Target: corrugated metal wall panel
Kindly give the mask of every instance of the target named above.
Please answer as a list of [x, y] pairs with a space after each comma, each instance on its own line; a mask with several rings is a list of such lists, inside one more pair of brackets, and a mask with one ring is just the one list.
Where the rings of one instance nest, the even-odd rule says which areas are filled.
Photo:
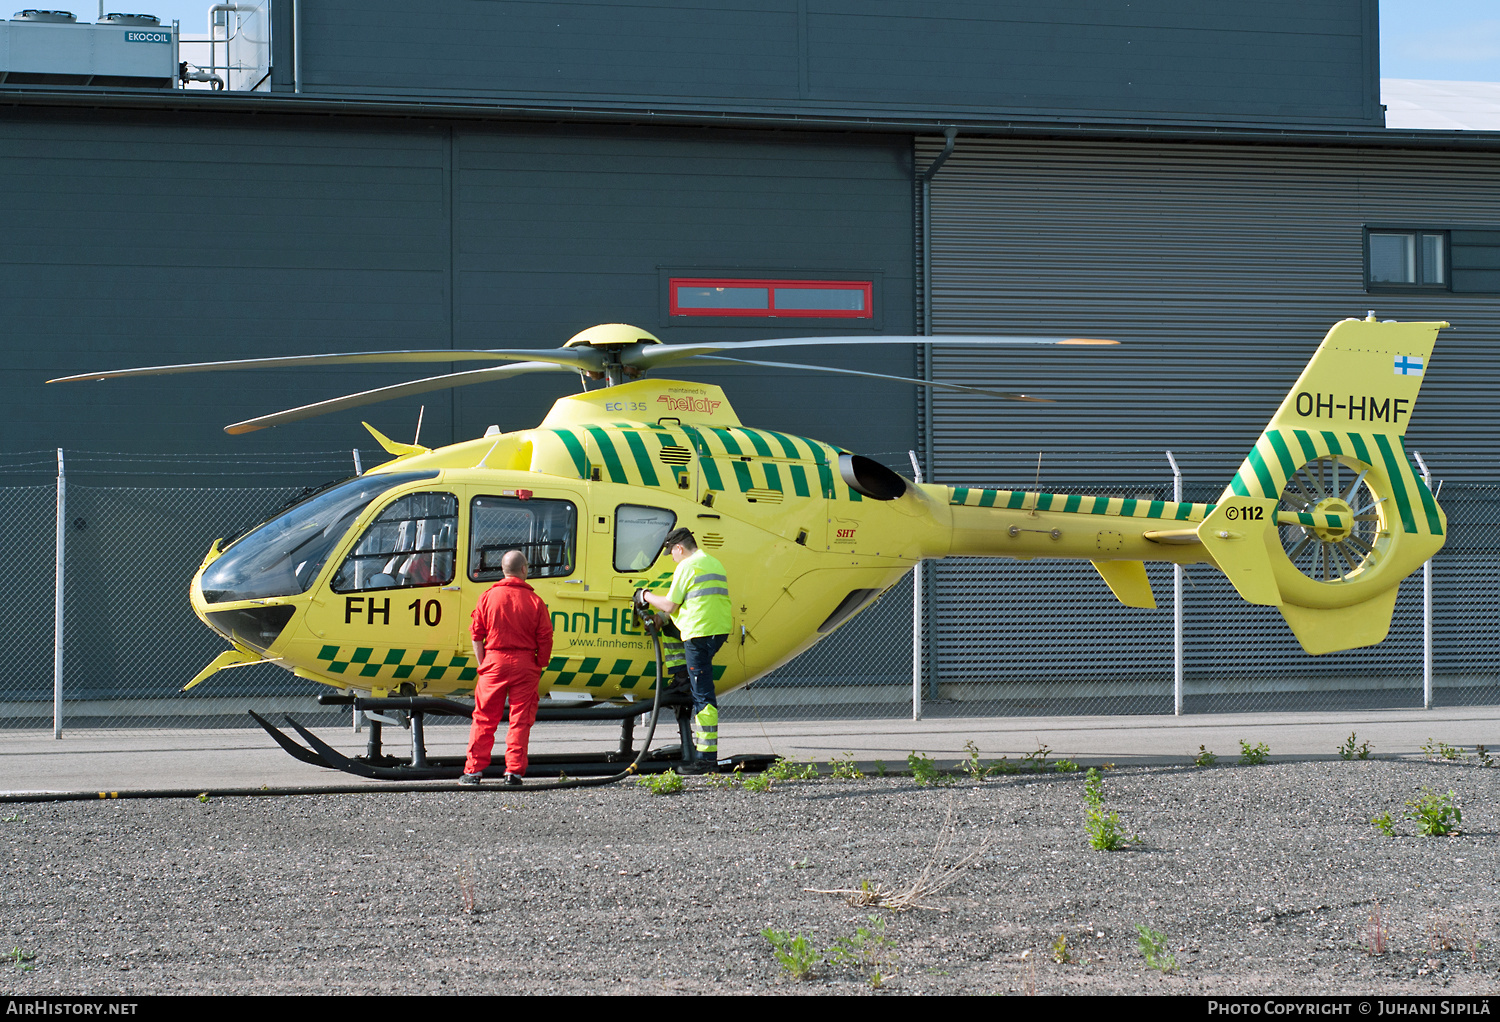
[[[1500, 377], [1500, 294], [1370, 293], [1364, 288], [1363, 227], [1371, 223], [1443, 228], [1500, 225], [1500, 162], [1493, 154], [1215, 145], [1092, 144], [962, 139], [932, 188], [933, 307], [935, 333], [1038, 332], [1119, 338], [1122, 348], [1009, 350], [994, 355], [937, 347], [932, 355], [933, 379], [1026, 391], [1059, 400], [1056, 405], [1019, 405], [946, 392], [932, 394], [932, 472], [942, 483], [1037, 488], [1064, 491], [1099, 485], [1122, 491], [1171, 487], [1164, 450], [1172, 449], [1185, 470], [1189, 500], [1212, 500], [1224, 486], [1332, 322], [1374, 309], [1381, 318], [1450, 320], [1458, 328], [1441, 334], [1406, 444], [1425, 453], [1437, 476], [1456, 482], [1493, 482], [1500, 460], [1500, 418], [1492, 411]], [[938, 565], [933, 618], [938, 682], [958, 698], [976, 698], [976, 682], [993, 698], [1102, 696], [1152, 713], [1171, 695], [1170, 616], [1120, 609], [1091, 568], [973, 560]], [[1390, 637], [1377, 648], [1309, 659], [1274, 610], [1244, 605], [1216, 571], [1192, 569], [1187, 625], [1189, 709], [1277, 706], [1343, 686], [1376, 705], [1420, 704], [1420, 581], [1404, 586]], [[1469, 676], [1492, 693], [1495, 608], [1465, 599], [1463, 580], [1483, 571], [1457, 549], [1438, 558], [1439, 671], [1452, 685]], [[1171, 602], [1170, 572], [1152, 573], [1159, 605]], [[927, 166], [942, 140], [922, 139], [916, 165]]]
[[[949, 481], [989, 485], [1014, 483], [1019, 476], [996, 452], [1027, 452], [1017, 463], [1032, 467], [1038, 447], [1067, 450], [1171, 449], [1212, 453], [1212, 460], [1185, 466], [1191, 476], [1228, 479], [1332, 322], [1374, 309], [1381, 318], [1449, 320], [1458, 328], [1441, 336], [1407, 442], [1432, 455], [1436, 469], [1445, 454], [1491, 455], [1500, 450], [1500, 418], [1491, 414], [1500, 365], [1493, 355], [1500, 328], [1500, 295], [1368, 293], [1363, 286], [1363, 226], [1368, 223], [1456, 226], [1500, 225], [1500, 161], [1494, 154], [1187, 145], [1035, 143], [962, 139], [933, 184], [934, 332], [1053, 332], [1120, 339], [1122, 349], [1008, 351], [998, 357], [940, 348], [934, 354], [934, 378], [1024, 390], [1059, 400], [1056, 406], [1011, 406], [948, 392], [933, 396], [936, 422], [962, 422], [962, 430], [937, 430], [934, 465]], [[922, 140], [917, 165], [926, 166], [941, 143]]]

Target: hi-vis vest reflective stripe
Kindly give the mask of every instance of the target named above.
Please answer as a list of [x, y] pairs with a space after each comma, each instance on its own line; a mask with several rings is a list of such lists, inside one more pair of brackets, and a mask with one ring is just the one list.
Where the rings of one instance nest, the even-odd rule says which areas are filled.
[[662, 635], [661, 641], [664, 671], [668, 674], [672, 674], [676, 669], [686, 669], [685, 646], [681, 640]]
[[693, 727], [695, 748], [700, 753], [716, 753], [718, 749], [718, 730], [719, 716], [716, 706], [707, 705], [693, 717]]
[[680, 607], [672, 617], [684, 640], [704, 636], [729, 634], [732, 623], [732, 609], [724, 566], [715, 558], [700, 550], [678, 564], [666, 598]]

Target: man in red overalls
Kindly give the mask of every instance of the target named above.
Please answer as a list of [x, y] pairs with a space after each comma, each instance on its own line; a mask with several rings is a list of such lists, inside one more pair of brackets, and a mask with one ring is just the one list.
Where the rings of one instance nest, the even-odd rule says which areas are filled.
[[504, 784], [519, 786], [528, 766], [529, 735], [538, 709], [540, 673], [551, 657], [553, 633], [546, 605], [527, 582], [528, 565], [523, 554], [513, 549], [503, 556], [501, 566], [504, 577], [482, 595], [472, 615], [471, 633], [476, 661], [480, 664], [466, 766], [459, 784], [476, 788], [491, 760], [495, 733], [507, 698], [510, 708], [506, 747]]

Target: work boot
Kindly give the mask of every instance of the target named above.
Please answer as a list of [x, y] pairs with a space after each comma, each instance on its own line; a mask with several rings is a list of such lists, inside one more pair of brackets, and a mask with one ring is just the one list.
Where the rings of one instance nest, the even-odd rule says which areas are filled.
[[482, 775], [481, 773], [463, 773], [459, 780], [458, 784], [463, 787], [476, 788], [480, 786]]
[[515, 787], [523, 786], [522, 776], [508, 772], [504, 775], [502, 783], [506, 786]]

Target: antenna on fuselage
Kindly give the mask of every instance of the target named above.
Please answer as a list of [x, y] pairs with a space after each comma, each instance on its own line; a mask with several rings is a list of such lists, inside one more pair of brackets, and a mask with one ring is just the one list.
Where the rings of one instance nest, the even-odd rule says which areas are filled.
[[416, 434], [414, 438], [413, 445], [415, 446], [419, 445], [420, 437], [420, 432], [425, 411], [425, 404], [420, 407], [418, 420], [416, 428]]

